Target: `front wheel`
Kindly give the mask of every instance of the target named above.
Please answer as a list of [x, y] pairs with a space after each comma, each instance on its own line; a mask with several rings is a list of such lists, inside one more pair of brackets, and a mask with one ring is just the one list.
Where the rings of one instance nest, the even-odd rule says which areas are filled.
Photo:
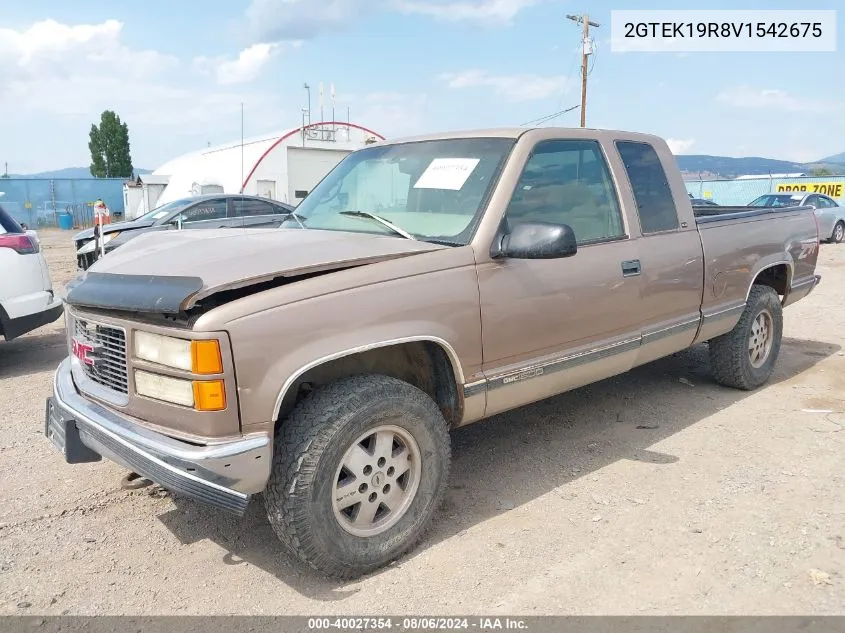
[[783, 327], [782, 305], [775, 290], [768, 286], [754, 284], [749, 295], [745, 309], [733, 330], [710, 341], [709, 348], [712, 373], [717, 382], [723, 385], [742, 390], [753, 390], [764, 384], [771, 375], [780, 350]]
[[845, 222], [842, 221], [838, 221], [833, 230], [831, 241], [834, 243], [841, 243], [845, 237]]
[[272, 472], [264, 498], [270, 524], [285, 547], [299, 559], [326, 575], [341, 578], [356, 578], [390, 563], [414, 546], [422, 536], [444, 494], [450, 465], [450, 439], [446, 422], [434, 401], [425, 393], [408, 383], [382, 375], [361, 375], [338, 380], [315, 390], [299, 403], [276, 435]]

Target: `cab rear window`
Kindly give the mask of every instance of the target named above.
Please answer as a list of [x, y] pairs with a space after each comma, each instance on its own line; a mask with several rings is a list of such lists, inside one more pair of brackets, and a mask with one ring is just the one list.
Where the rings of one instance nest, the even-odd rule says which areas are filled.
[[654, 148], [645, 142], [618, 141], [616, 145], [625, 166], [633, 192], [639, 215], [643, 234], [648, 234], [678, 229], [678, 215], [666, 173]]

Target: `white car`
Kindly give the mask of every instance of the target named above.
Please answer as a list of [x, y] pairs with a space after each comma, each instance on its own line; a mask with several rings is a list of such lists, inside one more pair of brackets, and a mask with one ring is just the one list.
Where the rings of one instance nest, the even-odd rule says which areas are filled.
[[821, 194], [800, 193], [787, 193], [765, 194], [752, 201], [748, 206], [767, 207], [814, 206], [819, 228], [820, 240], [840, 244], [845, 238], [845, 208], [839, 206], [837, 202], [828, 196]]
[[46, 324], [56, 321], [64, 313], [61, 299], [55, 298], [47, 264], [42, 254], [37, 234], [33, 231], [26, 231], [0, 206], [0, 334], [8, 341]]

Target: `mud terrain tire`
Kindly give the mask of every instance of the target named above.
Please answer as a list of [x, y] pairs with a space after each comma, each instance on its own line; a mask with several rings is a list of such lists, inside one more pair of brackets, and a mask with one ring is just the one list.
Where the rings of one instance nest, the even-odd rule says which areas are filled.
[[782, 307], [777, 293], [771, 287], [763, 285], [753, 285], [744, 310], [736, 326], [729, 332], [710, 341], [709, 350], [712, 374], [717, 382], [725, 386], [743, 390], [753, 390], [761, 386], [770, 378], [780, 350], [783, 328]]
[[[357, 578], [392, 562], [412, 548], [421, 539], [445, 493], [450, 468], [451, 450], [448, 426], [435, 402], [420, 389], [392, 377], [369, 374], [344, 378], [320, 387], [301, 400], [276, 432], [272, 471], [264, 497], [269, 522], [282, 543], [295, 557], [327, 576], [345, 579]], [[382, 519], [361, 519], [361, 529], [372, 533], [354, 534], [365, 507], [371, 508], [377, 503], [376, 516]], [[343, 503], [341, 491], [351, 491], [345, 496], [362, 500], [353, 508], [337, 509]], [[403, 477], [407, 486], [400, 485], [399, 470], [405, 469]], [[390, 525], [386, 517], [398, 507]], [[392, 486], [393, 496], [384, 492]], [[415, 486], [409, 483], [415, 475]]]

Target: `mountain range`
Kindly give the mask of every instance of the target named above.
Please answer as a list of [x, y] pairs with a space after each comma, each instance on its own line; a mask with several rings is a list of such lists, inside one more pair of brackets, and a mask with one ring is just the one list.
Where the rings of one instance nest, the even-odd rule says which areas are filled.
[[[741, 175], [759, 175], [791, 173], [805, 173], [809, 175], [812, 171], [824, 169], [833, 174], [845, 174], [845, 152], [810, 163], [802, 163], [757, 157], [733, 157], [702, 155], [677, 155], [676, 158], [680, 169], [686, 178], [734, 178]], [[91, 178], [88, 167], [71, 167], [57, 170], [23, 175], [9, 174], [10, 178], [48, 179], [53, 178]], [[136, 176], [151, 173], [149, 169], [135, 169]]]
[[[70, 167], [61, 169], [30, 174], [8, 174], [9, 178], [38, 179], [88, 179], [92, 178], [88, 167]], [[135, 169], [135, 176], [152, 173], [153, 170], [143, 169]]]
[[804, 173], [810, 175], [815, 171], [824, 170], [831, 174], [845, 174], [845, 152], [810, 163], [802, 163], [757, 157], [732, 157], [701, 155], [676, 155], [679, 167], [686, 177], [717, 178], [733, 178], [743, 175], [760, 175], [794, 173]]

